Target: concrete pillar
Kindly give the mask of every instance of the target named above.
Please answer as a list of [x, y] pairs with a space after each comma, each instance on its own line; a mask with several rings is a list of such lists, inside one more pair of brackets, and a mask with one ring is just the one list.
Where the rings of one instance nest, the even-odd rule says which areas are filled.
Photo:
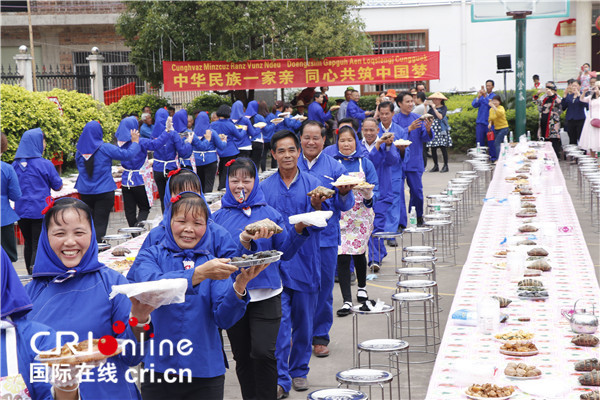
[[591, 42], [592, 38], [591, 36], [592, 32], [592, 1], [588, 0], [581, 0], [571, 3], [575, 6], [576, 30], [576, 56], [577, 68], [581, 67], [585, 62], [591, 64], [591, 54], [592, 46]]
[[104, 103], [104, 92], [103, 75], [103, 71], [102, 64], [103, 66], [104, 57], [99, 54], [99, 49], [95, 46], [92, 50], [92, 54], [85, 59], [89, 62], [90, 75], [92, 75], [91, 82], [91, 92], [93, 98], [102, 103]]
[[18, 74], [23, 76], [21, 83], [21, 86], [25, 88], [26, 90], [33, 91], [33, 57], [27, 53], [27, 47], [23, 45], [18, 48], [20, 53], [14, 56], [13, 58], [16, 62]]

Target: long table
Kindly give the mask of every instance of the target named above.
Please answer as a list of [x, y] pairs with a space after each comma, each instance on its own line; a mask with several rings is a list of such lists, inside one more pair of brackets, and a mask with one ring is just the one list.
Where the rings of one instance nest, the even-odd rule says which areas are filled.
[[[499, 262], [508, 261], [494, 256], [501, 248], [518, 251], [527, 246], [512, 246], [517, 240], [518, 228], [524, 221], [514, 215], [520, 208], [520, 195], [513, 192], [515, 185], [506, 181], [523, 163], [524, 144], [520, 144], [499, 161], [490, 185], [468, 256], [462, 271], [428, 389], [427, 399], [433, 400], [466, 398], [465, 389], [472, 384], [494, 383], [500, 386], [518, 386], [513, 399], [579, 399], [581, 394], [594, 388], [580, 385], [577, 378], [582, 374], [574, 370], [575, 362], [589, 358], [600, 358], [599, 348], [574, 346], [570, 340], [576, 335], [571, 331], [569, 323], [561, 314], [561, 310], [571, 309], [578, 298], [584, 298], [600, 307], [600, 288], [578, 219], [557, 160], [550, 144], [545, 144], [537, 150], [538, 160], [533, 160], [531, 184], [536, 198], [537, 216], [531, 222], [540, 228], [533, 239], [550, 253], [548, 257], [553, 270], [534, 278], [542, 281], [550, 294], [546, 301], [520, 300], [517, 296], [517, 282], [524, 278], [521, 270], [510, 267], [504, 270], [497, 268]], [[531, 357], [509, 357], [498, 352], [501, 344], [493, 335], [484, 335], [475, 327], [457, 325], [452, 319], [452, 314], [459, 309], [475, 310], [483, 297], [495, 295], [509, 298], [514, 302], [500, 311], [509, 315], [508, 321], [501, 325], [498, 333], [521, 329], [535, 334], [533, 341], [539, 350], [539, 354]], [[509, 380], [503, 373], [508, 362], [536, 365], [543, 373], [540, 379], [523, 381]], [[530, 322], [519, 322], [518, 317], [530, 317]]]

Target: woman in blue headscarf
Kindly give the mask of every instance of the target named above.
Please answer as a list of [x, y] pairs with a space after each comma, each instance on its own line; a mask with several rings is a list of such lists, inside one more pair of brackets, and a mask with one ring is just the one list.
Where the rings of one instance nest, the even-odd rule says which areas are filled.
[[[139, 138], [140, 151], [130, 158], [123, 160], [121, 164], [124, 169], [122, 176], [122, 191], [125, 216], [130, 227], [136, 226], [139, 222], [147, 220], [150, 210], [150, 206], [144, 180], [141, 174], [141, 170], [145, 163], [147, 158], [147, 152], [150, 150], [155, 150], [165, 145], [168, 140], [178, 140], [178, 137], [174, 137], [174, 132], [166, 132], [166, 130], [155, 139]], [[137, 131], [138, 123], [136, 117], [127, 117], [122, 120], [115, 134], [118, 145], [121, 149], [128, 149], [133, 145], [131, 132]], [[135, 207], [139, 208], [139, 213], [136, 217], [137, 212]]]
[[96, 121], [90, 121], [85, 126], [76, 146], [77, 150], [75, 158], [79, 174], [75, 186], [81, 196], [81, 200], [92, 209], [94, 219], [96, 238], [100, 241], [106, 233], [109, 217], [114, 204], [114, 195], [116, 187], [112, 174], [112, 160], [132, 160], [141, 150], [139, 143], [139, 132], [136, 128], [130, 132], [132, 144], [127, 148], [122, 148], [103, 141], [103, 131], [101, 125]]
[[[25, 288], [34, 305], [27, 319], [45, 324], [57, 331], [71, 331], [76, 333], [81, 341], [91, 336], [97, 340], [107, 335], [136, 342], [146, 334], [150, 335], [153, 329], [150, 318], [151, 307], [131, 298], [131, 302], [121, 294], [109, 300], [113, 285], [128, 284], [127, 279], [98, 261], [98, 248], [90, 209], [84, 202], [71, 198], [63, 198], [48, 207], [44, 218], [33, 279]], [[105, 365], [93, 370], [93, 382], [81, 382], [80, 387], [81, 399], [141, 399], [137, 386], [126, 379], [128, 367], [137, 365], [141, 360], [142, 350], [139, 343], [134, 350], [129, 347], [122, 354], [109, 358]], [[104, 381], [100, 377], [110, 369], [114, 373], [114, 381]], [[134, 325], [129, 318], [136, 318], [139, 323]], [[151, 328], [147, 331], [142, 327], [147, 324]], [[116, 328], [124, 325], [123, 331]]]
[[225, 174], [225, 164], [239, 155], [238, 143], [242, 141], [244, 136], [247, 136], [245, 131], [237, 128], [236, 127], [230, 118], [232, 112], [232, 108], [226, 104], [222, 104], [218, 109], [216, 113], [218, 120], [211, 123], [210, 128], [212, 129], [220, 135], [225, 135], [227, 142], [225, 148], [216, 152], [219, 156], [218, 171], [219, 179], [218, 190], [224, 189], [226, 181]]
[[51, 392], [51, 383], [33, 380], [30, 374], [33, 365], [37, 352], [31, 347], [31, 339], [36, 333], [41, 333], [34, 342], [36, 349], [40, 351], [52, 350], [56, 345], [56, 336], [54, 330], [44, 324], [26, 320], [26, 314], [32, 310], [32, 304], [4, 249], [0, 249], [1, 288], [0, 357], [0, 378], [8, 380], [13, 384], [3, 386], [2, 395], [13, 395], [9, 398], [26, 400], [31, 399], [52, 400], [75, 399], [79, 397], [77, 385], [58, 385], [54, 387], [54, 398]]
[[249, 102], [246, 111], [245, 116], [250, 120], [250, 125], [253, 129], [249, 133], [254, 132], [254, 136], [251, 137], [252, 141], [250, 158], [258, 168], [260, 164], [264, 146], [264, 140], [262, 132], [262, 128], [253, 127], [257, 123], [262, 122], [266, 124], [265, 116], [259, 114], [259, 105], [257, 101], [253, 100], [254, 101]]
[[[236, 371], [244, 399], [274, 399], [277, 395], [277, 363], [275, 351], [281, 316], [281, 294], [283, 290], [279, 268], [281, 263], [277, 262], [268, 267], [247, 285], [250, 296], [250, 302], [244, 315], [235, 325], [227, 330], [236, 363]], [[284, 219], [279, 212], [266, 203], [259, 181], [255, 164], [249, 158], [238, 158], [228, 166], [227, 173], [228, 177], [226, 191], [221, 201], [222, 208], [214, 213], [213, 217], [216, 223], [224, 227], [234, 235], [239, 235], [240, 242], [250, 252], [269, 250], [279, 250], [284, 252], [282, 259], [290, 260], [309, 235], [304, 224], [296, 224], [295, 231], [287, 231]], [[284, 232], [274, 235], [265, 228], [254, 235], [248, 234], [244, 229], [247, 225], [266, 218], [270, 219], [282, 228]]]
[[209, 115], [205, 112], [201, 111], [197, 116], [194, 125], [194, 133], [196, 138], [192, 142], [193, 152], [195, 159], [197, 175], [200, 179], [203, 192], [208, 193], [213, 191], [214, 182], [217, 170], [217, 150], [224, 150], [227, 144], [227, 137], [224, 135], [220, 135], [210, 128]]
[[[10, 203], [11, 199], [13, 202], [19, 199], [22, 195], [17, 175], [14, 169], [10, 164], [0, 161], [0, 222], [1, 227], [0, 236], [0, 243], [2, 247], [7, 253], [10, 259], [14, 262], [18, 259], [16, 238], [15, 234], [14, 223], [19, 220], [19, 216], [14, 210]], [[7, 136], [1, 132], [1, 145], [0, 155], [7, 150], [8, 143]]]
[[341, 243], [338, 249], [338, 270], [339, 284], [344, 303], [342, 307], [337, 312], [337, 316], [345, 316], [350, 314], [352, 305], [350, 264], [351, 258], [354, 262], [358, 284], [357, 297], [358, 302], [363, 302], [369, 299], [366, 289], [366, 275], [367, 261], [365, 255], [371, 233], [373, 229], [374, 213], [372, 207], [378, 196], [379, 190], [379, 183], [376, 170], [373, 164], [362, 152], [364, 148], [359, 140], [353, 128], [349, 126], [345, 126], [339, 129], [337, 143], [333, 146], [338, 150], [334, 156], [348, 170], [349, 174], [365, 180], [368, 185], [361, 185], [357, 188], [353, 189], [355, 201], [353, 208], [342, 213], [342, 217], [340, 221]]
[[249, 119], [244, 114], [244, 107], [242, 102], [238, 100], [231, 106], [231, 120], [243, 134], [240, 138], [235, 137], [233, 139], [239, 151], [239, 157], [251, 157], [252, 145], [251, 141], [256, 135], [260, 134], [260, 131], [253, 127]]
[[[186, 347], [186, 351], [175, 354], [149, 354], [144, 358], [145, 366], [153, 366], [157, 379], [152, 382], [142, 383], [143, 400], [184, 399], [192, 398], [223, 399], [225, 365], [218, 328], [228, 329], [242, 317], [249, 299], [246, 288], [248, 283], [264, 269], [266, 265], [251, 267], [239, 273], [237, 267], [227, 264], [228, 259], [217, 259], [211, 252], [211, 226], [208, 222], [208, 208], [198, 193], [184, 192], [171, 199], [172, 205], [165, 211], [166, 229], [165, 239], [161, 244], [141, 250], [127, 276], [130, 282], [141, 282], [175, 278], [187, 279], [188, 285], [184, 303], [163, 306], [151, 313], [156, 325], [154, 340], [170, 340], [173, 344], [187, 339], [192, 345]], [[176, 375], [174, 380], [167, 375]]]
[[46, 145], [45, 136], [40, 127], [25, 132], [22, 137], [13, 162], [13, 167], [17, 175], [22, 195], [15, 203], [15, 210], [20, 218], [18, 223], [25, 241], [24, 250], [25, 265], [30, 275], [35, 259], [42, 222], [42, 210], [46, 205], [45, 199], [51, 194], [50, 190], [61, 190], [62, 182], [52, 162], [43, 158], [43, 153]]

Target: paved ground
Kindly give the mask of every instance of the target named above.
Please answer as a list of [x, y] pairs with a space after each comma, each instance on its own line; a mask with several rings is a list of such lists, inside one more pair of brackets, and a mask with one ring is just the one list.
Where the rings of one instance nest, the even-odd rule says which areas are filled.
[[[334, 375], [339, 371], [352, 367], [352, 316], [342, 318], [334, 317], [334, 323], [331, 331], [330, 356], [326, 358], [312, 358], [310, 364], [309, 383], [312, 390], [338, 386]], [[450, 307], [460, 274], [462, 266], [466, 259], [473, 233], [480, 216], [481, 206], [477, 205], [473, 211], [471, 216], [462, 229], [462, 233], [459, 237], [459, 247], [456, 253], [456, 266], [438, 267], [437, 276], [443, 311], [441, 317], [443, 331]], [[567, 173], [568, 169], [565, 163], [562, 167], [567, 180], [567, 185], [570, 192], [581, 223], [589, 250], [596, 269], [596, 275], [600, 277], [600, 238], [597, 230], [590, 226], [590, 211], [578, 196], [576, 176], [571, 179]], [[423, 178], [425, 194], [435, 194], [440, 192], [457, 171], [462, 169], [462, 162], [451, 162], [449, 173], [425, 173]], [[421, 399], [425, 397], [433, 363], [411, 366], [412, 399]], [[368, 316], [369, 320], [361, 321], [360, 340], [386, 337], [385, 318]], [[368, 282], [367, 287], [370, 297], [374, 299], [379, 298], [390, 303], [390, 297], [394, 292], [394, 283], [376, 280]], [[242, 399], [236, 377], [231, 352], [228, 352], [232, 368], [226, 374], [225, 398], [229, 400]], [[109, 233], [113, 233], [118, 227], [127, 226], [122, 213], [112, 213]], [[382, 273], [393, 274], [393, 255], [391, 254], [384, 263]], [[334, 287], [334, 311], [342, 305], [341, 296], [338, 286]], [[21, 258], [15, 265], [20, 274], [26, 273], [22, 259], [22, 245], [19, 250]], [[308, 392], [297, 392], [291, 391], [289, 399], [305, 399]], [[151, 218], [160, 214], [160, 206], [157, 202], [153, 208]], [[374, 391], [373, 398], [379, 398], [379, 394]], [[403, 390], [402, 397], [407, 398], [407, 392]], [[399, 398], [395, 391], [393, 399]], [[354, 285], [353, 295], [356, 289]], [[385, 395], [389, 397], [387, 390]]]

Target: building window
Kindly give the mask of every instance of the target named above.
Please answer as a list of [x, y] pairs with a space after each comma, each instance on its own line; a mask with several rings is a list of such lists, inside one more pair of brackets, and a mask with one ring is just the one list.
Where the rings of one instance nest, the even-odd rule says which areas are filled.
[[[369, 33], [373, 42], [373, 54], [384, 54], [428, 51], [428, 30], [416, 30], [414, 31], [405, 31], [379, 32]], [[362, 85], [362, 94], [376, 94], [387, 89], [406, 90], [415, 86], [416, 82], [402, 82], [400, 83], [394, 83], [378, 85]], [[426, 87], [429, 87], [428, 82], [426, 82]]]

